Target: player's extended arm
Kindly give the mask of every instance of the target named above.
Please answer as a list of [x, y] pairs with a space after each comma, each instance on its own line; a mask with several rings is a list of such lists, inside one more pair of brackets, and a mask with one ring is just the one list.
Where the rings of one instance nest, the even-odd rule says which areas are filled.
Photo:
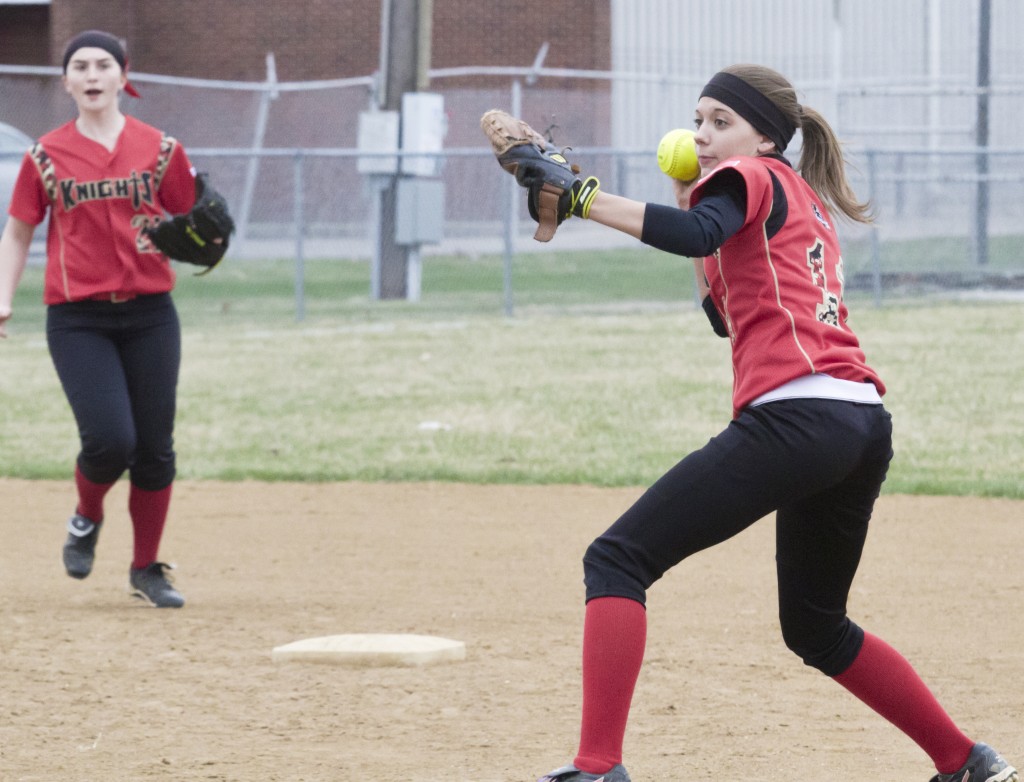
[[12, 303], [14, 294], [24, 270], [35, 226], [12, 216], [8, 219], [0, 239], [0, 338], [7, 337], [5, 326], [12, 314]]
[[596, 222], [627, 234], [637, 239], [641, 238], [643, 230], [646, 203], [603, 191], [599, 191], [591, 203], [588, 217], [591, 221]]

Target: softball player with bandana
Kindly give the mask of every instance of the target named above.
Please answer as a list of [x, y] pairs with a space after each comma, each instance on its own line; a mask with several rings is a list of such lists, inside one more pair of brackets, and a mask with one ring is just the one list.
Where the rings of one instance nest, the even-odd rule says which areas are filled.
[[[775, 511], [779, 613], [783, 638], [788, 648], [864, 702], [917, 743], [937, 767], [931, 782], [1016, 782], [1018, 773], [993, 749], [966, 736], [950, 718], [906, 659], [888, 644], [851, 621], [845, 609], [872, 513], [892, 456], [890, 416], [883, 407], [884, 384], [868, 363], [847, 321], [841, 256], [831, 211], [863, 223], [872, 218], [847, 185], [839, 140], [821, 115], [798, 102], [793, 88], [782, 75], [761, 66], [734, 66], [716, 74], [704, 88], [696, 107], [696, 145], [702, 178], [674, 185], [679, 208], [642, 203], [601, 191], [595, 177], [564, 183], [565, 171], [529, 159], [537, 154], [552, 155], [541, 142], [509, 152], [496, 143], [499, 162], [530, 190], [531, 215], [551, 228], [574, 214], [610, 226], [659, 249], [694, 258], [699, 290], [715, 332], [731, 341], [734, 375], [733, 420], [724, 431], [673, 467], [587, 549], [584, 559], [586, 605], [583, 641], [583, 691], [580, 745], [573, 762], [546, 775], [541, 782], [629, 782], [622, 760], [623, 736], [646, 645], [646, 590], [681, 560], [730, 538]], [[804, 140], [799, 174], [782, 154], [798, 128]], [[531, 135], [513, 128], [493, 135], [499, 140]]]
[[126, 470], [130, 478], [128, 508], [135, 534], [129, 580], [135, 594], [158, 607], [180, 608], [185, 601], [167, 577], [168, 565], [158, 561], [158, 551], [167, 518], [176, 466], [172, 439], [180, 358], [180, 325], [170, 293], [176, 278], [167, 257], [154, 245], [150, 233], [166, 214], [188, 214], [196, 202], [197, 179], [185, 151], [176, 140], [120, 111], [119, 93], [138, 95], [128, 80], [126, 52], [117, 38], [102, 31], [85, 31], [70, 41], [63, 56], [64, 86], [77, 105], [78, 118], [42, 136], [23, 159], [0, 244], [0, 336], [5, 336], [14, 291], [22, 275], [34, 229], [49, 214], [44, 299], [47, 309], [46, 334], [51, 357], [78, 426], [81, 444], [74, 472], [78, 501], [69, 522], [62, 556], [68, 576], [83, 580], [92, 571], [97, 541], [105, 519], [104, 496]]

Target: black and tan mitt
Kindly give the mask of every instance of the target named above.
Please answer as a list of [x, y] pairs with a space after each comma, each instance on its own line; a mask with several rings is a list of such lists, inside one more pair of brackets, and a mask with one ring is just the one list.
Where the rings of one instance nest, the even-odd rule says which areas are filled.
[[580, 178], [578, 167], [570, 164], [559, 149], [527, 123], [501, 110], [490, 110], [481, 117], [481, 127], [490, 142], [499, 164], [504, 170], [514, 175], [518, 183], [528, 190], [528, 207], [531, 217], [539, 224], [534, 236], [537, 241], [547, 242], [553, 237], [558, 226], [571, 216], [588, 217], [591, 204], [599, 189], [600, 183], [596, 177]]
[[172, 217], [146, 229], [146, 234], [159, 250], [172, 259], [206, 267], [205, 273], [214, 267], [222, 260], [229, 246], [229, 239], [234, 230], [235, 226], [224, 197], [210, 185], [207, 173], [198, 173], [195, 179], [196, 197], [194, 206], [188, 213]]

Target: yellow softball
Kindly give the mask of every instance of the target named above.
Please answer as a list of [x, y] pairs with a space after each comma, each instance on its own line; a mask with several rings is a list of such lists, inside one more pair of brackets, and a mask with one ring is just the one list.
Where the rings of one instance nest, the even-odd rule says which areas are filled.
[[660, 169], [672, 178], [684, 181], [690, 181], [700, 176], [700, 169], [694, 139], [694, 132], [687, 129], [674, 129], [665, 134], [659, 143], [657, 151], [657, 158]]

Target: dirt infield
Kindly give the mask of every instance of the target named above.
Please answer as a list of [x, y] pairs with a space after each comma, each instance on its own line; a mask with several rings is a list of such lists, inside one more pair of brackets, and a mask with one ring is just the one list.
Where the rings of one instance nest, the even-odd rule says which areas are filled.
[[[0, 625], [0, 781], [111, 782], [135, 780], [301, 782], [346, 780], [524, 782], [571, 759], [579, 734], [579, 640], [583, 610], [580, 557], [587, 543], [637, 497], [639, 489], [451, 485], [178, 483], [163, 550], [189, 603], [181, 611], [147, 609], [127, 595], [130, 533], [123, 482], [111, 494], [95, 571], [82, 583], [65, 576], [60, 560], [63, 524], [71, 508], [71, 483], [0, 480]], [[801, 665], [780, 643], [775, 606], [772, 521], [770, 517], [733, 540], [684, 563], [650, 591], [648, 649], [626, 741], [626, 761], [634, 780], [884, 779], [926, 782], [933, 770], [918, 748], [825, 677]], [[890, 496], [880, 500], [851, 603], [851, 615], [909, 656], [964, 729], [1024, 764], [1019, 714], [1024, 693], [1024, 571], [1024, 502]], [[418, 668], [360, 668], [272, 662], [272, 647], [310, 636], [364, 632], [433, 634], [465, 641], [467, 660]]]

